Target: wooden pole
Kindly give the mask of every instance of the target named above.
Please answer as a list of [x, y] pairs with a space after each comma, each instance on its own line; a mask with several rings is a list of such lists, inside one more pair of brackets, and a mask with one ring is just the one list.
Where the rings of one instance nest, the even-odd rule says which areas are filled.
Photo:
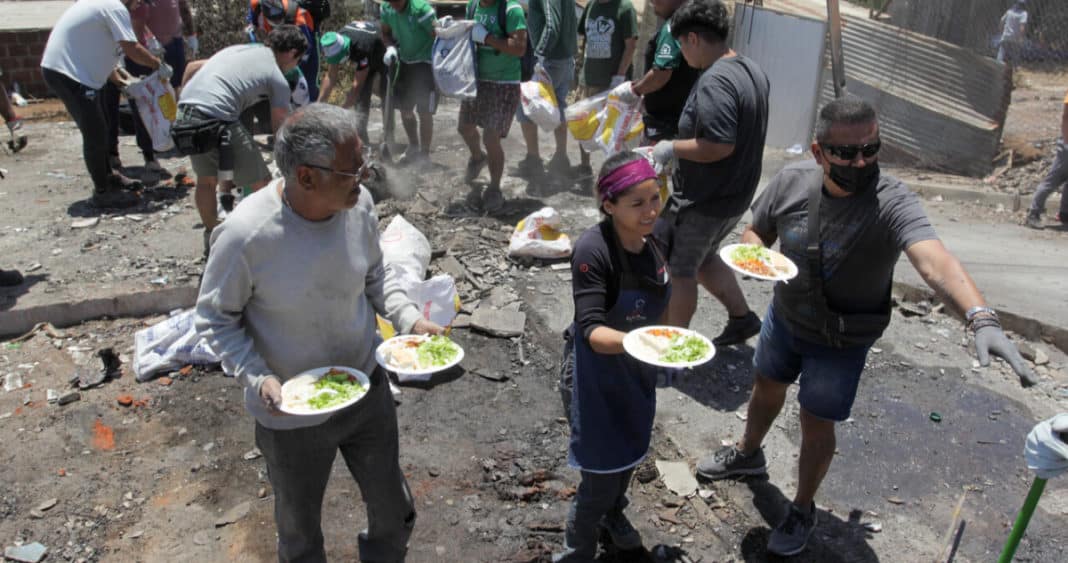
[[842, 22], [839, 10], [839, 0], [827, 0], [827, 7], [831, 52], [833, 85], [836, 99], [846, 95], [845, 70], [841, 36]]

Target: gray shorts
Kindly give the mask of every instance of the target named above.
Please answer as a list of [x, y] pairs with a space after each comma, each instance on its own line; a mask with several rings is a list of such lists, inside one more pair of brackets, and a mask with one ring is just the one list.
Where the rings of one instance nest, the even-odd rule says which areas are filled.
[[[269, 180], [271, 176], [259, 148], [246, 128], [239, 121], [228, 125], [231, 135], [231, 141], [234, 153], [234, 176], [233, 181], [236, 186], [246, 186]], [[218, 177], [219, 150], [215, 149], [206, 153], [194, 155], [190, 157], [193, 170], [197, 177]]]
[[717, 253], [720, 244], [732, 231], [741, 219], [742, 215], [731, 217], [716, 217], [694, 205], [677, 211], [665, 211], [661, 217], [674, 225], [673, 243], [668, 261], [671, 275], [678, 278], [695, 278], [698, 271], [712, 260], [719, 260]]

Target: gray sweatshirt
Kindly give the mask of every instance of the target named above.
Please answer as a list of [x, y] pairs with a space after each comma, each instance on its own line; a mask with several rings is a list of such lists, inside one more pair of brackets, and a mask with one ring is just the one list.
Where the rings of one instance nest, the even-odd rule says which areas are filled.
[[277, 430], [319, 425], [331, 416], [272, 416], [259, 397], [259, 388], [269, 374], [285, 381], [309, 369], [331, 365], [353, 367], [370, 375], [376, 366], [374, 350], [381, 339], [376, 335], [375, 312], [381, 314], [403, 333], [410, 331], [420, 313], [383, 265], [376, 220], [366, 202], [319, 223], [305, 220], [283, 204], [277, 190], [278, 180], [244, 200], [213, 233], [211, 254], [206, 266], [196, 307], [196, 328], [221, 358], [224, 371], [244, 385], [246, 407], [260, 424]]

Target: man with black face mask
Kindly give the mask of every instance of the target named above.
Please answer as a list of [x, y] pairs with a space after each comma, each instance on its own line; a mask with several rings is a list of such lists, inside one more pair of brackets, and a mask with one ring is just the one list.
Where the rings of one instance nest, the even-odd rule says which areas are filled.
[[926, 282], [965, 317], [981, 365], [988, 365], [992, 353], [1008, 361], [1025, 386], [1038, 381], [1002, 331], [996, 314], [986, 303], [962, 264], [941, 244], [918, 199], [901, 181], [879, 172], [880, 129], [873, 106], [858, 98], [848, 97], [829, 103], [820, 111], [812, 151], [816, 161], [789, 165], [776, 176], [752, 206], [753, 217], [742, 236], [742, 242], [769, 246], [781, 239], [780, 250], [799, 266], [800, 273], [789, 284], [776, 284], [774, 298], [764, 318], [754, 357], [755, 384], [749, 404], [745, 433], [737, 444], [724, 447], [698, 462], [697, 473], [710, 479], [767, 473], [762, 441], [782, 408], [788, 386], [800, 378], [799, 404], [802, 437], [797, 492], [784, 520], [770, 533], [768, 551], [786, 557], [802, 551], [816, 524], [814, 497], [835, 452], [835, 423], [848, 419], [868, 351], [890, 322], [893, 270], [902, 250]]

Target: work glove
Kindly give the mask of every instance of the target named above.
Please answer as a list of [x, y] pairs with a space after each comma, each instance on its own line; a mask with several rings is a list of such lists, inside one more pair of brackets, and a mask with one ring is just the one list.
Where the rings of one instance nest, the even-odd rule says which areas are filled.
[[981, 366], [990, 366], [990, 355], [993, 354], [1005, 360], [1020, 379], [1022, 386], [1027, 387], [1038, 384], [1038, 378], [1022, 358], [1017, 348], [1008, 338], [998, 325], [987, 325], [976, 329], [974, 336], [976, 355]]
[[671, 162], [675, 159], [674, 144], [673, 140], [663, 140], [656, 143], [653, 148], [652, 152], [652, 156], [658, 170], [669, 168]]
[[480, 23], [476, 23], [472, 28], [471, 32], [473, 41], [479, 44], [484, 44], [487, 37], [489, 33], [485, 26]]
[[395, 46], [388, 46], [383, 57], [383, 63], [387, 66], [391, 66], [395, 64], [398, 59], [398, 52]]
[[158, 73], [160, 78], [165, 81], [169, 80], [173, 75], [173, 71], [172, 67], [165, 62], [161, 61], [158, 69]]
[[610, 93], [620, 99], [624, 103], [630, 105], [636, 104], [640, 101], [641, 97], [633, 92], [631, 81], [625, 81], [612, 87]]
[[611, 77], [610, 88], [613, 89], [625, 82], [625, 76], [621, 75], [615, 75]]
[[440, 18], [437, 23], [438, 27], [443, 29], [451, 26], [454, 22], [453, 17], [451, 16], [445, 16]]
[[189, 50], [191, 54], [193, 59], [197, 59], [199, 48], [199, 41], [197, 35], [184, 36], [184, 42], [186, 46]]
[[161, 57], [165, 50], [163, 46], [159, 40], [154, 36], [150, 36], [146, 42], [146, 47], [150, 53], [157, 57]]

